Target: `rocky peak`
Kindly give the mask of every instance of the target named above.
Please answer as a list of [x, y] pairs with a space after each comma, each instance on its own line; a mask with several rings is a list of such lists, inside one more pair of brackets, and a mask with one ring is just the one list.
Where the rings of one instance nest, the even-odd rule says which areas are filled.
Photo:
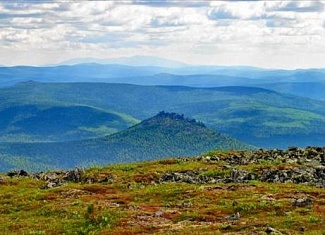
[[174, 120], [179, 120], [184, 121], [191, 124], [203, 127], [207, 127], [201, 122], [196, 120], [196, 119], [187, 118], [183, 115], [185, 114], [180, 114], [172, 112], [169, 112], [161, 111], [154, 117], [152, 118], [166, 118]]

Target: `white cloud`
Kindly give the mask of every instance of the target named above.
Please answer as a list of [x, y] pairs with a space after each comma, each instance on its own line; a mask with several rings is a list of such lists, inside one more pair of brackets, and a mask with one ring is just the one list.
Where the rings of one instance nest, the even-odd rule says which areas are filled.
[[[105, 57], [124, 56], [137, 54], [158, 55], [194, 63], [243, 64], [265, 66], [278, 66], [283, 62], [282, 67], [325, 67], [324, 61], [318, 59], [325, 54], [325, 18], [324, 1], [233, 1], [187, 2], [162, 1], [158, 5], [147, 1], [135, 2], [94, 1], [62, 2], [58, 1], [51, 3], [0, 3], [0, 48], [2, 52], [0, 56], [0, 64], [20, 63], [43, 64], [85, 55], [101, 58]], [[306, 60], [297, 60], [297, 56]]]
[[209, 16], [213, 19], [223, 19], [223, 18], [227, 19], [227, 18], [231, 19], [235, 18], [236, 19], [245, 19], [258, 18], [264, 15], [266, 10], [265, 4], [262, 2], [247, 2], [241, 1], [239, 2], [211, 2], [211, 6], [215, 6], [209, 12]]

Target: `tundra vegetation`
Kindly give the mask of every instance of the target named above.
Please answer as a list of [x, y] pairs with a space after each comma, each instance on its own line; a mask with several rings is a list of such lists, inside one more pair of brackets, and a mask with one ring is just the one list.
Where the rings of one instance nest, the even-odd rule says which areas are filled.
[[55, 171], [40, 173], [28, 173], [24, 171], [15, 171], [0, 175], [0, 210], [1, 216], [0, 231], [5, 234], [188, 234], [190, 230], [193, 234], [324, 234], [325, 229], [324, 148], [309, 148], [304, 149], [292, 148], [285, 150], [225, 151], [213, 151], [199, 157], [162, 159], [154, 161], [112, 165], [65, 171]]

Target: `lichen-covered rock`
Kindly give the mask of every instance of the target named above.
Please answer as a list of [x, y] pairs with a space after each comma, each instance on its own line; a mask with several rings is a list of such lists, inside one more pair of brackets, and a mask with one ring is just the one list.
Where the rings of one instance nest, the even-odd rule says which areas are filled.
[[24, 170], [19, 170], [21, 171], [11, 171], [7, 173], [7, 176], [14, 177], [25, 177], [29, 176], [28, 172]]
[[313, 199], [306, 197], [308, 198], [297, 198], [293, 199], [291, 203], [292, 203], [293, 206], [301, 207], [312, 206], [314, 201], [313, 200]]
[[67, 183], [68, 182], [81, 182], [83, 173], [83, 170], [76, 168], [75, 170], [67, 171], [55, 171], [44, 173], [42, 172], [31, 175], [31, 178], [38, 180], [41, 180], [46, 181], [46, 185], [41, 188], [49, 188], [58, 187]]

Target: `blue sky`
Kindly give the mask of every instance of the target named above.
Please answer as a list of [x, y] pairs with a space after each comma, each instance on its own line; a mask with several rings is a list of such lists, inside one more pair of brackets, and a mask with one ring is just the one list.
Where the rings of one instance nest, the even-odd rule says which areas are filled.
[[0, 1], [0, 64], [7, 65], [25, 64], [30, 65], [38, 65], [56, 63], [74, 58], [90, 57], [99, 58], [108, 58], [138, 55], [152, 55], [193, 64], [226, 65], [248, 65], [261, 67], [282, 68], [294, 68], [325, 67], [325, 1], [171, 1], [167, 0], [153, 1], [27, 1]]

